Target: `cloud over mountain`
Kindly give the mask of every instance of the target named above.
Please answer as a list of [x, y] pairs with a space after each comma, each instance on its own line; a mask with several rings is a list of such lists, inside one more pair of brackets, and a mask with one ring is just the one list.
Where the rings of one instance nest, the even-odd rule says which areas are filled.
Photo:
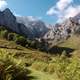
[[7, 4], [6, 0], [0, 0], [0, 10], [3, 11], [6, 7], [7, 9]]
[[52, 6], [47, 12], [47, 15], [51, 16], [55, 16], [56, 15], [58, 20], [57, 21], [57, 22], [61, 22], [61, 21], [66, 19], [70, 17], [73, 17], [79, 13], [80, 13], [80, 5], [76, 5], [74, 2], [74, 0], [57, 0], [59, 1], [55, 4], [57, 5]]

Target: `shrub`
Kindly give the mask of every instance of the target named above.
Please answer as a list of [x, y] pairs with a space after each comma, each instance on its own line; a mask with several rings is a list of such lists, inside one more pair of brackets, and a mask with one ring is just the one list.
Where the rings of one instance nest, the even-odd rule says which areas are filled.
[[8, 34], [8, 30], [3, 30], [5, 31], [1, 31], [0, 34], [1, 38], [6, 38], [7, 39]]
[[2, 49], [2, 52], [0, 49], [0, 80], [27, 80], [28, 79], [27, 75], [29, 71], [27, 70], [23, 62], [20, 60], [15, 59], [14, 57], [10, 55], [6, 52], [5, 53]]
[[16, 43], [21, 45], [22, 46], [26, 46], [27, 41], [25, 37], [21, 36], [16, 37], [15, 43], [16, 41]]
[[6, 30], [5, 27], [1, 26], [0, 27], [0, 31], [2, 31]]
[[7, 39], [11, 41], [11, 40], [14, 41], [16, 37], [16, 34], [14, 33], [9, 33]]
[[35, 41], [31, 41], [30, 46], [32, 48], [36, 48], [36, 42]]
[[27, 39], [27, 42], [26, 47], [30, 47], [31, 43], [31, 40]]

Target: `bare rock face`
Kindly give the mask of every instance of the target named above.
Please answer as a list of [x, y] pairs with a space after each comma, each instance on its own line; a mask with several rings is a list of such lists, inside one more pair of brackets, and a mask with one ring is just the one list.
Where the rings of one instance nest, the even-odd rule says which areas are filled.
[[19, 33], [19, 30], [17, 26], [18, 26], [17, 21], [16, 23], [16, 18], [8, 8], [6, 9], [2, 12], [0, 12], [0, 25], [6, 26], [8, 28], [18, 33]]
[[47, 32], [44, 36], [43, 38], [48, 44], [49, 45], [52, 47], [59, 44], [60, 43], [66, 40], [71, 36], [76, 34], [76, 33], [80, 35], [80, 14], [79, 14], [75, 16], [66, 20], [61, 24], [59, 25], [60, 24], [53, 26], [55, 27], [51, 27], [53, 28]]
[[43, 36], [48, 30], [49, 29], [45, 26], [44, 22], [43, 22], [39, 20], [34, 21], [30, 21], [27, 17], [18, 17], [13, 15], [11, 11], [7, 8], [8, 9], [6, 9], [3, 11], [1, 12], [0, 10], [0, 25], [2, 25], [10, 29], [11, 29], [11, 30], [23, 35], [28, 37], [29, 38], [39, 38]]
[[[39, 38], [43, 36], [48, 30], [48, 29], [44, 23], [45, 22], [43, 22], [40, 20], [31, 20], [27, 17], [16, 17], [18, 23], [24, 24], [25, 26], [29, 31], [29, 33], [28, 33], [30, 37], [32, 37], [35, 38], [33, 37]], [[24, 30], [25, 32], [25, 29]]]

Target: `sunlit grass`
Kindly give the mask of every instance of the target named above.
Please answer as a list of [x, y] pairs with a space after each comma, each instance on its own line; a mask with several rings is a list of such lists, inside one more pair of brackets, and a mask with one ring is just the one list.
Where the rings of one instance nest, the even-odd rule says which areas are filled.
[[[25, 78], [26, 75], [26, 78], [28, 73], [27, 67], [30, 71], [31, 70], [30, 76], [32, 76], [34, 77], [29, 80], [80, 80], [80, 53], [79, 55], [80, 51], [80, 46], [79, 48], [80, 40], [79, 42], [80, 38], [75, 36], [73, 37], [72, 37], [63, 43], [62, 43], [58, 46], [65, 47], [71, 48], [76, 50], [73, 53], [72, 51], [72, 56], [70, 57], [68, 57], [65, 55], [66, 53], [65, 51], [63, 52], [61, 56], [59, 55], [55, 56], [51, 54], [46, 54], [48, 53], [41, 52], [37, 50], [25, 48], [19, 45], [16, 45], [14, 42], [1, 39], [0, 40], [0, 72], [1, 70], [0, 75], [4, 75], [0, 77], [4, 80], [25, 80], [21, 78], [21, 76], [22, 74]], [[18, 75], [19, 79], [18, 77], [17, 79], [15, 75], [20, 73], [20, 75]], [[65, 53], [64, 55], [63, 53], [65, 52]], [[17, 72], [15, 71], [16, 69], [17, 71]]]
[[5, 50], [0, 50], [0, 80], [27, 80], [28, 79], [27, 75], [29, 71], [27, 69], [22, 61], [23, 60], [16, 59], [12, 56], [8, 54], [8, 52], [3, 51]]
[[76, 49], [80, 49], [80, 45], [79, 47], [80, 43], [80, 36], [73, 36], [67, 40], [63, 43], [62, 43], [58, 46], [65, 47]]

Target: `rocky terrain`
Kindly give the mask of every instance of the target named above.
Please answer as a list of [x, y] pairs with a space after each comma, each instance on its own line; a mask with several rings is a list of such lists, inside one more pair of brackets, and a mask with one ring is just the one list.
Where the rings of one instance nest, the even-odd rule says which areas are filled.
[[51, 47], [56, 45], [62, 42], [63, 42], [73, 35], [76, 34], [80, 34], [80, 14], [79, 14], [74, 17], [70, 18], [66, 20], [61, 24], [57, 24], [53, 27], [45, 34], [43, 38], [48, 44], [48, 45], [52, 46]]
[[[2, 12], [0, 12], [0, 80], [80, 80], [80, 41], [80, 14], [79, 14], [72, 18], [70, 18], [66, 20], [61, 24], [57, 24], [54, 26], [49, 25], [49, 26], [46, 26], [45, 23], [40, 20], [31, 20], [27, 17], [14, 16], [10, 10], [8, 9], [6, 9]], [[52, 51], [47, 51], [50, 50], [51, 47]], [[35, 39], [36, 37], [36, 40], [31, 40], [34, 39]], [[50, 28], [48, 27], [50, 26]], [[25, 35], [26, 37], [24, 37]], [[28, 38], [26, 38], [27, 36]], [[29, 37], [30, 39], [28, 39]], [[12, 31], [9, 31], [10, 30]]]
[[[32, 20], [28, 17], [20, 16], [14, 16], [12, 12], [11, 13], [10, 9], [6, 8], [8, 9], [3, 10], [5, 11], [0, 12], [0, 25], [4, 26], [9, 29], [15, 32], [27, 37], [31, 39], [36, 39], [37, 37], [40, 41], [40, 39], [44, 39], [47, 44], [47, 45], [51, 47], [56, 45], [66, 40], [70, 37], [75, 33], [80, 33], [80, 14], [77, 15], [66, 20], [62, 23], [61, 24], [59, 23], [53, 26], [52, 25], [44, 25], [46, 24], [42, 21], [34, 18]], [[50, 26], [50, 28], [48, 27]]]

